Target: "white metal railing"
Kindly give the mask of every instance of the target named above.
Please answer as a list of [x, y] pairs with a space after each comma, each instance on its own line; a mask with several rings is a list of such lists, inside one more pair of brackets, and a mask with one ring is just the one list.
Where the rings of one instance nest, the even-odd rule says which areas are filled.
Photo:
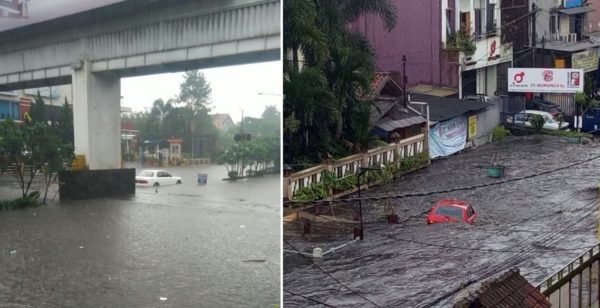
[[336, 179], [340, 179], [355, 174], [360, 166], [378, 166], [382, 164], [390, 164], [398, 162], [400, 159], [417, 155], [426, 151], [425, 142], [426, 134], [420, 134], [403, 140], [396, 144], [391, 144], [373, 149], [363, 154], [357, 154], [342, 158], [331, 164], [321, 164], [295, 173], [286, 178], [284, 182], [284, 198], [292, 199], [302, 188], [321, 182], [324, 171], [332, 172]]
[[600, 246], [596, 245], [579, 256], [566, 266], [546, 279], [538, 286], [538, 290], [544, 294], [553, 307], [561, 308], [582, 307], [591, 307], [600, 300]]

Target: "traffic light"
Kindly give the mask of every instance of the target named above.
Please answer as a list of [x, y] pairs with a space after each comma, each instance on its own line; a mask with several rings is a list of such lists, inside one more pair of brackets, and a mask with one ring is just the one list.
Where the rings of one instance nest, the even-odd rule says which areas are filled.
[[250, 141], [251, 139], [251, 134], [249, 133], [244, 133], [240, 134], [236, 134], [234, 137], [234, 139], [236, 142], [245, 141]]

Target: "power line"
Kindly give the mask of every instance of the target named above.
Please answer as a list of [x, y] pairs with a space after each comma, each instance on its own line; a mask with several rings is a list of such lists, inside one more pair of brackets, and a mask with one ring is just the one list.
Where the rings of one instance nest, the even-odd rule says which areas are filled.
[[315, 263], [310, 259], [304, 255], [303, 255], [301, 251], [299, 250], [287, 240], [283, 238], [283, 241], [287, 244], [294, 250], [299, 253], [300, 256], [308, 261], [315, 267], [332, 279], [340, 285], [351, 292], [367, 301], [376, 307], [381, 307], [372, 301], [367, 298], [356, 291], [347, 286], [337, 279], [330, 274], [321, 267]]
[[[533, 247], [524, 252], [515, 256], [510, 257], [495, 267], [474, 279], [471, 279], [466, 282], [453, 290], [446, 293], [427, 304], [421, 306], [419, 307], [426, 308], [431, 307], [435, 305], [463, 289], [468, 286], [481, 280], [488, 278], [496, 273], [503, 268], [509, 267], [514, 265], [519, 262], [518, 259], [528, 253], [532, 253]], [[590, 213], [594, 212], [596, 210], [595, 205], [590, 212], [585, 214], [574, 223], [552, 233], [541, 236], [545, 239], [555, 239], [552, 241], [556, 241], [555, 236], [572, 227], [584, 219], [588, 217]], [[595, 200], [587, 204], [594, 204], [598, 201]], [[492, 257], [490, 260], [494, 258]]]
[[572, 167], [590, 162], [599, 159], [600, 155], [599, 155], [560, 167], [524, 176], [482, 184], [465, 187], [452, 188], [444, 190], [404, 194], [384, 196], [367, 197], [359, 198], [350, 198], [330, 200], [304, 201], [287, 201], [283, 204], [320, 204], [334, 202], [349, 202], [361, 200], [364, 201], [373, 201], [382, 200], [386, 198], [395, 199], [402, 199], [412, 197], [419, 197], [436, 195], [437, 194], [450, 193], [458, 191], [472, 190], [480, 188], [495, 186], [537, 177], [555, 172], [564, 170]]
[[296, 296], [298, 296], [306, 299], [323, 305], [327, 307], [331, 307], [336, 308], [336, 306], [331, 305], [324, 302], [307, 296], [300, 294], [284, 289], [283, 290], [283, 291], [293, 295]]

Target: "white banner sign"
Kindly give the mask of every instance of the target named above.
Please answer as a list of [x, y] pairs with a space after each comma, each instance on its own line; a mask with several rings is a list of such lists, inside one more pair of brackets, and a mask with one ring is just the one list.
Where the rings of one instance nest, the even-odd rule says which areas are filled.
[[508, 92], [526, 92], [549, 93], [574, 93], [583, 92], [584, 82], [584, 71], [581, 69], [550, 69], [528, 68], [508, 68]]

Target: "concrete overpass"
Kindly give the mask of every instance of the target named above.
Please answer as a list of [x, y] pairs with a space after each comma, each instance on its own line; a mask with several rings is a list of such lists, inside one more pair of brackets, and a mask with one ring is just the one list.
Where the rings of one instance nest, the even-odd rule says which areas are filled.
[[280, 0], [129, 0], [89, 11], [6, 31], [0, 33], [0, 91], [64, 84], [73, 84], [75, 147], [76, 154], [83, 154], [90, 169], [107, 169], [120, 168], [120, 78], [133, 76], [275, 60], [280, 60]]

